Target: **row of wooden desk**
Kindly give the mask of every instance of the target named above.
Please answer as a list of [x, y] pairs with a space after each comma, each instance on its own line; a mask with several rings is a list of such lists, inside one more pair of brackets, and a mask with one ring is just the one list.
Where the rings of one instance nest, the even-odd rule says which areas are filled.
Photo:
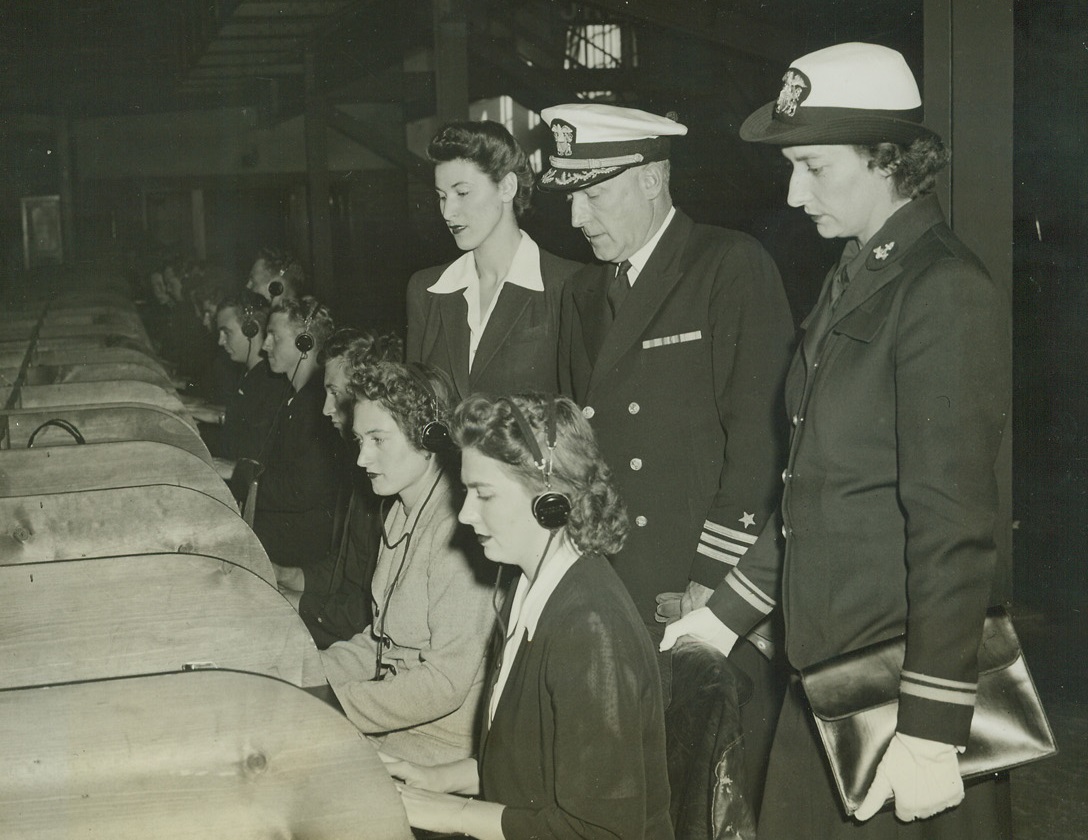
[[264, 549], [244, 521], [146, 334], [122, 284], [85, 276], [43, 279], [41, 286], [5, 302], [0, 319], [0, 822], [4, 836], [27, 838], [357, 838], [400, 840], [411, 836], [399, 798], [374, 749], [340, 713], [317, 697], [327, 690], [317, 652], [303, 623], [278, 590]]

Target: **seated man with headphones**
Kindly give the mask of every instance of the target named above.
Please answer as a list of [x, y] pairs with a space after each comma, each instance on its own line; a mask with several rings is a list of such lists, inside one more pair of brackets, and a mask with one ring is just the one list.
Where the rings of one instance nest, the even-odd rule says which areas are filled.
[[281, 300], [271, 308], [263, 346], [271, 372], [285, 378], [288, 386], [276, 410], [268, 433], [254, 460], [261, 465], [253, 527], [275, 567], [281, 586], [301, 593], [304, 573], [307, 567], [323, 562], [330, 549], [340, 473], [336, 462], [342, 443], [322, 413], [325, 395], [318, 354], [334, 327], [329, 309], [312, 297]]
[[369, 478], [356, 464], [358, 452], [352, 437], [353, 404], [345, 394], [351, 378], [365, 368], [383, 361], [400, 362], [403, 358], [403, 340], [394, 333], [383, 334], [348, 327], [337, 329], [325, 343], [319, 356], [323, 369], [326, 398], [323, 411], [346, 443], [340, 465], [343, 471], [334, 529], [334, 544], [326, 562], [305, 575], [305, 590], [298, 602], [298, 611], [319, 649], [325, 649], [334, 642], [349, 639], [369, 626], [372, 619], [371, 581], [381, 542], [381, 498], [373, 492]]
[[[570, 399], [520, 395], [495, 399], [472, 395], [456, 409], [451, 434], [462, 450], [462, 480], [468, 491], [459, 518], [473, 527], [489, 560], [520, 572], [501, 621], [505, 639], [489, 696], [484, 697], [484, 734], [478, 757], [427, 768], [386, 759], [388, 772], [405, 782], [400, 792], [412, 827], [479, 838], [606, 837], [672, 840], [663, 705], [655, 652], [635, 605], [605, 556], [621, 549], [627, 532], [627, 517], [586, 419]], [[480, 795], [475, 800], [450, 794]]]
[[213, 462], [221, 477], [227, 480], [236, 499], [243, 502], [245, 490], [240, 481], [232, 480], [237, 461], [241, 459], [256, 459], [262, 445], [267, 438], [278, 408], [287, 395], [288, 385], [284, 377], [272, 372], [261, 353], [269, 314], [267, 302], [258, 296], [245, 291], [222, 300], [215, 313], [215, 325], [218, 335], [218, 343], [230, 361], [244, 366], [244, 371], [236, 389], [214, 417], [199, 417], [206, 422], [215, 421], [221, 428], [219, 442], [220, 448]]
[[346, 389], [354, 405], [352, 431], [359, 446], [358, 465], [365, 469], [375, 493], [384, 498], [380, 549], [372, 583], [372, 624], [363, 631], [320, 652], [326, 677], [349, 719], [388, 755], [429, 766], [473, 756], [478, 708], [484, 685], [486, 651], [495, 619], [493, 593], [484, 573], [479, 543], [456, 521], [459, 502], [456, 468], [447, 463], [453, 453], [446, 424], [453, 384], [436, 369], [414, 363], [383, 362], [357, 370]]

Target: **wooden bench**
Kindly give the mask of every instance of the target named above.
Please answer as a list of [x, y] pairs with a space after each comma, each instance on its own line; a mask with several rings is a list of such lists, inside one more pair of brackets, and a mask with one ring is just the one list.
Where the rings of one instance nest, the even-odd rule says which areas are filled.
[[412, 840], [400, 798], [373, 748], [344, 717], [303, 691], [276, 680], [243, 673], [204, 671], [0, 692], [0, 806], [6, 835], [24, 840], [191, 840], [267, 840], [271, 838], [323, 840]]
[[274, 586], [242, 567], [217, 558], [188, 554], [123, 556], [0, 566], [0, 592], [4, 592], [0, 621], [0, 689], [208, 667], [230, 668], [266, 674], [300, 686], [325, 684], [318, 652], [302, 620]]
[[195, 490], [170, 484], [0, 498], [0, 564], [35, 563], [114, 555], [191, 553], [222, 558], [245, 568], [274, 585], [274, 573], [263, 546], [235, 508]]
[[99, 489], [167, 484], [191, 488], [202, 492], [229, 506], [236, 504], [225, 483], [206, 461], [186, 450], [163, 443], [147, 441], [126, 441], [45, 448], [0, 450], [0, 498]]
[[109, 380], [98, 382], [80, 382], [57, 385], [25, 385], [20, 390], [18, 402], [13, 408], [38, 408], [49, 406], [98, 405], [120, 403], [138, 403], [157, 406], [173, 413], [184, 420], [191, 422], [191, 418], [176, 394], [161, 387], [140, 381]]
[[[142, 365], [168, 379], [166, 369], [158, 358], [148, 353], [124, 348], [98, 347], [92, 351], [78, 350], [39, 350], [31, 354], [30, 367], [41, 365], [50, 366], [59, 366], [85, 363], [90, 361], [96, 364], [117, 364]], [[23, 362], [25, 355], [25, 347], [19, 350], [6, 350], [0, 353], [0, 368], [18, 368]]]
[[[25, 385], [54, 385], [84, 382], [98, 382], [116, 380], [145, 382], [172, 392], [173, 386], [166, 374], [146, 365], [131, 362], [113, 363], [98, 363], [92, 357], [86, 361], [59, 365], [32, 364], [27, 368]], [[19, 371], [18, 367], [0, 367], [0, 379], [14, 380]]]

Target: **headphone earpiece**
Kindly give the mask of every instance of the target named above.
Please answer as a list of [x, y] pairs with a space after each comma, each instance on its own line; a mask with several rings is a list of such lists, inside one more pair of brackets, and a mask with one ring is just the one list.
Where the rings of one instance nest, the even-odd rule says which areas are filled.
[[311, 305], [310, 311], [304, 322], [302, 331], [296, 336], [294, 341], [296, 349], [305, 357], [315, 348], [316, 342], [309, 330], [310, 325], [320, 306], [320, 305], [315, 299]]
[[241, 311], [241, 325], [240, 327], [242, 335], [249, 340], [253, 339], [260, 333], [260, 326], [255, 317], [253, 308], [248, 305], [244, 305]]
[[545, 491], [534, 497], [531, 504], [532, 513], [536, 521], [545, 529], [554, 531], [567, 525], [572, 509], [571, 500], [566, 494], [552, 489], [550, 482], [554, 460], [554, 452], [557, 442], [557, 430], [556, 403], [554, 398], [549, 398], [547, 405], [545, 431], [548, 456], [544, 455], [540, 448], [535, 435], [525, 415], [513, 400], [507, 398], [506, 401], [538, 468], [541, 472], [545, 483]]
[[439, 417], [437, 396], [424, 370], [416, 363], [407, 363], [405, 367], [413, 378], [425, 393], [430, 409], [430, 419], [425, 420], [422, 426], [417, 430], [416, 441], [420, 448], [431, 453], [441, 453], [453, 448], [449, 429], [445, 422]]

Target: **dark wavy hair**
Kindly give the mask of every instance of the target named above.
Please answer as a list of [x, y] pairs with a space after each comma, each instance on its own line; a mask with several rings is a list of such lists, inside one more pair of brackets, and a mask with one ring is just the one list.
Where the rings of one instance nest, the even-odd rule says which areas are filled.
[[369, 330], [344, 327], [336, 330], [324, 344], [318, 357], [318, 362], [323, 366], [330, 360], [343, 358], [349, 370], [356, 370], [368, 365], [383, 361], [398, 362], [403, 360], [403, 342], [398, 334], [391, 332], [379, 334]]
[[452, 418], [451, 435], [461, 450], [471, 448], [505, 465], [511, 473], [533, 496], [545, 490], [544, 478], [516, 420], [511, 405], [516, 405], [530, 425], [541, 452], [547, 456], [546, 427], [549, 400], [555, 400], [556, 444], [552, 457], [551, 488], [566, 494], [573, 504], [566, 531], [580, 551], [614, 555], [623, 547], [628, 531], [627, 509], [611, 484], [611, 472], [601, 456], [592, 430], [576, 404], [566, 397], [551, 397], [536, 393], [525, 393], [507, 397], [493, 398], [481, 395], [470, 396], [458, 406]]
[[915, 199], [933, 191], [938, 173], [948, 165], [951, 155], [949, 148], [940, 138], [933, 134], [916, 139], [908, 145], [886, 142], [869, 145], [854, 146], [858, 152], [869, 159], [869, 167], [890, 170], [892, 181], [900, 198]]
[[234, 310], [239, 323], [243, 322], [247, 316], [252, 318], [258, 323], [261, 333], [265, 333], [269, 312], [269, 302], [262, 296], [247, 290], [241, 291], [222, 300], [216, 310], [216, 314], [229, 310]]
[[287, 317], [288, 323], [297, 330], [297, 334], [307, 330], [314, 338], [315, 350], [319, 355], [325, 343], [334, 331], [335, 327], [331, 312], [327, 306], [310, 295], [299, 299], [284, 297], [279, 299], [271, 308], [269, 314], [284, 313]]
[[520, 218], [529, 209], [535, 179], [526, 153], [505, 127], [493, 120], [452, 122], [443, 126], [431, 140], [427, 151], [428, 159], [434, 164], [456, 160], [465, 160], [474, 164], [497, 184], [508, 174], [514, 172], [518, 182], [518, 188], [513, 203], [516, 217]]
[[355, 402], [369, 400], [380, 404], [393, 418], [399, 428], [415, 449], [422, 450], [421, 433], [426, 424], [433, 420], [448, 422], [454, 391], [453, 383], [445, 372], [429, 365], [384, 361], [354, 369], [346, 389], [348, 398]]

